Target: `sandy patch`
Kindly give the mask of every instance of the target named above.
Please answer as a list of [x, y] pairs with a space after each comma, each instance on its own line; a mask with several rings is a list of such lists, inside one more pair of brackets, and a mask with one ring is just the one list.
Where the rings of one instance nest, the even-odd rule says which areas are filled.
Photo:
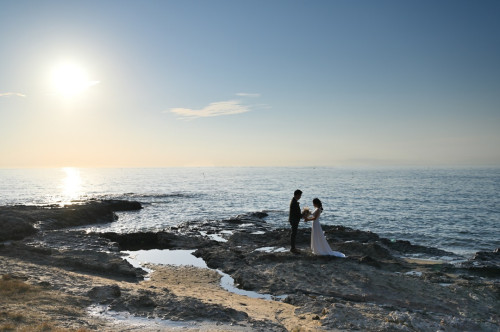
[[156, 266], [148, 265], [148, 267], [154, 270], [149, 281], [140, 282], [142, 287], [165, 287], [178, 296], [186, 296], [196, 298], [203, 302], [213, 304], [219, 304], [225, 307], [229, 307], [247, 313], [250, 318], [256, 320], [266, 320], [283, 325], [288, 330], [300, 329], [307, 330], [314, 330], [318, 329], [320, 325], [318, 320], [314, 320], [315, 315], [307, 314], [295, 315], [296, 306], [277, 301], [251, 298], [246, 296], [230, 293], [220, 287], [220, 280], [221, 276], [215, 271], [189, 266], [182, 267]]

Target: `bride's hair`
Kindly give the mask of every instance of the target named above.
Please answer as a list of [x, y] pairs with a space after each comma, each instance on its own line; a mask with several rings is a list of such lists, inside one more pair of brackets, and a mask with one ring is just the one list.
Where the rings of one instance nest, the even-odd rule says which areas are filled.
[[322, 213], [323, 210], [322, 203], [318, 198], [314, 198], [313, 200], [313, 204], [317, 205], [320, 209]]

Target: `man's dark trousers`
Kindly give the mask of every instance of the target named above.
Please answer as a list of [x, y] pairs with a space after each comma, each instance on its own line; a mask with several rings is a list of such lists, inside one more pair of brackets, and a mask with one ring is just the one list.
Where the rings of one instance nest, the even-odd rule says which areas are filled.
[[289, 222], [290, 223], [292, 228], [291, 239], [291, 249], [295, 249], [296, 239], [298, 227], [301, 217], [301, 210], [298, 201], [293, 197], [290, 203]]
[[291, 249], [295, 249], [296, 247], [296, 239], [298, 228], [299, 223], [298, 221], [296, 222], [290, 222], [292, 228], [291, 237]]

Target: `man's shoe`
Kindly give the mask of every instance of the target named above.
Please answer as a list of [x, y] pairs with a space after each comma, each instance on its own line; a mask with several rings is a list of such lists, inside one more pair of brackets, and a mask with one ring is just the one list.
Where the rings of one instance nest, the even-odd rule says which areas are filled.
[[290, 249], [290, 253], [291, 252], [295, 254], [299, 254], [301, 252], [297, 249], [295, 248], [291, 248], [293, 249]]

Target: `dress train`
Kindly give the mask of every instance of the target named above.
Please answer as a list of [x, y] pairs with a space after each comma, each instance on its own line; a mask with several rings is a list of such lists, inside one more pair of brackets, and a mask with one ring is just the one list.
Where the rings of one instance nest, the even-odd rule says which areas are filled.
[[319, 222], [319, 216], [312, 222], [311, 239], [311, 246], [312, 252], [316, 255], [326, 255], [340, 257], [345, 258], [346, 256], [342, 253], [337, 251], [333, 251], [330, 247], [327, 241], [321, 226]]

